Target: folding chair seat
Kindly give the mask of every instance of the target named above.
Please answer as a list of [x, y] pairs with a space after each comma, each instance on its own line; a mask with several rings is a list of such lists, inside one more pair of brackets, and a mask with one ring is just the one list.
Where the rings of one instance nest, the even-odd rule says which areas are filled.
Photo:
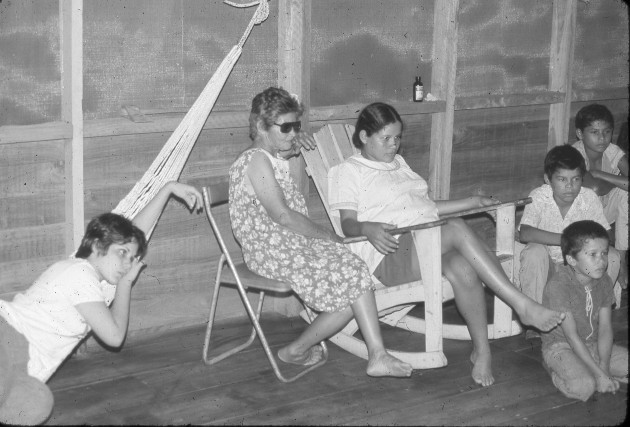
[[[441, 273], [440, 232], [440, 222], [436, 221], [433, 227], [412, 231], [415, 241], [422, 241], [422, 248], [437, 248], [430, 252], [418, 250], [420, 267], [423, 280], [386, 288], [374, 277], [377, 288], [375, 292], [380, 321], [393, 326], [425, 335], [425, 351], [411, 353], [387, 349], [391, 354], [409, 363], [416, 369], [434, 368], [447, 365], [447, 361], [443, 354], [443, 338], [471, 340], [466, 325], [442, 324], [442, 302], [455, 298], [451, 284]], [[328, 170], [359, 151], [352, 143], [353, 126], [346, 124], [330, 124], [323, 127], [314, 136], [318, 147], [312, 151], [302, 150], [308, 175], [312, 178], [336, 234], [343, 235], [338, 217], [332, 215], [328, 204], [327, 183]], [[513, 279], [514, 238], [515, 212], [517, 206], [529, 203], [531, 199], [523, 199], [495, 206], [475, 209], [439, 218], [441, 219], [496, 210], [496, 247], [497, 255], [508, 278]], [[488, 337], [492, 339], [516, 335], [522, 332], [520, 324], [512, 318], [512, 308], [495, 296], [493, 323], [488, 325]], [[353, 319], [341, 332], [329, 339], [346, 350], [362, 358], [367, 358], [367, 350], [364, 342], [354, 336], [359, 327]], [[425, 303], [425, 319], [419, 318], [408, 314], [420, 301]], [[301, 317], [309, 321], [304, 311]]]
[[[258, 337], [276, 376], [281, 382], [291, 382], [311, 371], [321, 366], [327, 361], [328, 351], [324, 342], [320, 343], [323, 353], [323, 359], [315, 364], [304, 368], [292, 376], [285, 376], [280, 370], [276, 359], [269, 345], [261, 325], [260, 320], [265, 294], [269, 292], [276, 294], [289, 294], [293, 292], [289, 283], [266, 278], [251, 272], [243, 262], [235, 263], [226, 245], [213, 214], [213, 208], [217, 206], [228, 202], [229, 194], [229, 182], [220, 182], [203, 188], [204, 205], [206, 214], [220, 248], [221, 254], [217, 267], [216, 277], [205, 336], [202, 358], [207, 365], [212, 365], [250, 346], [257, 336]], [[211, 342], [212, 330], [214, 323], [220, 288], [225, 285], [232, 286], [237, 288], [241, 300], [252, 324], [252, 330], [248, 339], [244, 342], [215, 356], [209, 356]], [[257, 292], [259, 296], [256, 310], [255, 312], [247, 295], [248, 291]], [[302, 303], [305, 315], [311, 320], [315, 317], [310, 309]]]

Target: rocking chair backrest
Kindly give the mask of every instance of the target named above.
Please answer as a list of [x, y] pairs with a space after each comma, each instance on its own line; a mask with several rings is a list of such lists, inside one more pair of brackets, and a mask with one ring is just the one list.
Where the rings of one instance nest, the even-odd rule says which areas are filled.
[[313, 180], [335, 231], [338, 235], [343, 236], [340, 222], [338, 217], [330, 213], [329, 206], [327, 188], [327, 176], [330, 169], [334, 166], [341, 163], [346, 159], [359, 152], [352, 142], [352, 136], [354, 132], [354, 126], [347, 124], [329, 124], [321, 129], [313, 135], [318, 147], [318, 150], [302, 150], [302, 154], [307, 165], [306, 170]]

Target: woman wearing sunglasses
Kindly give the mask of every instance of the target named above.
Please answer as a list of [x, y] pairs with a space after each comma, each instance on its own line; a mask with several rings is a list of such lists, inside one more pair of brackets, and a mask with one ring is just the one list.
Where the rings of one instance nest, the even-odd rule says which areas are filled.
[[317, 343], [341, 330], [355, 316], [366, 342], [369, 355], [367, 374], [371, 376], [409, 377], [412, 370], [411, 366], [390, 355], [385, 349], [381, 335], [371, 277], [365, 263], [342, 244], [342, 239], [331, 230], [314, 223], [308, 218], [305, 200], [290, 176], [287, 157], [298, 154], [301, 146], [313, 148], [315, 143], [311, 136], [299, 132], [303, 106], [284, 89], [271, 87], [253, 97], [250, 119], [250, 134], [253, 144], [239, 156], [230, 169], [230, 217], [234, 233], [242, 248], [245, 261], [250, 270], [260, 275], [290, 283], [297, 294], [308, 306], [320, 313], [296, 340], [278, 351], [278, 356], [283, 362], [304, 365], [316, 364], [323, 356]]

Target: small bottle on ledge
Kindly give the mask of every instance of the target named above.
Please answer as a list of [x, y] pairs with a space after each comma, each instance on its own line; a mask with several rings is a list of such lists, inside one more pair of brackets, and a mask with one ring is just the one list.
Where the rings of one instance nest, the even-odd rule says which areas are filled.
[[423, 84], [421, 80], [421, 77], [417, 76], [413, 86], [413, 101], [416, 102], [422, 102], [424, 98], [424, 93]]

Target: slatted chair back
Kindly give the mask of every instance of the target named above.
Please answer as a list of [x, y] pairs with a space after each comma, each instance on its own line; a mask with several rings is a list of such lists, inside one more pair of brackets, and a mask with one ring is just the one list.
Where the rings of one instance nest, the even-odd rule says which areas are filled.
[[347, 124], [329, 124], [313, 135], [318, 143], [316, 150], [302, 150], [302, 154], [305, 160], [307, 174], [311, 176], [335, 231], [338, 235], [343, 236], [339, 219], [337, 216], [331, 214], [328, 197], [327, 182], [328, 171], [334, 166], [339, 164], [359, 151], [352, 143], [352, 136], [354, 132], [354, 126]]

